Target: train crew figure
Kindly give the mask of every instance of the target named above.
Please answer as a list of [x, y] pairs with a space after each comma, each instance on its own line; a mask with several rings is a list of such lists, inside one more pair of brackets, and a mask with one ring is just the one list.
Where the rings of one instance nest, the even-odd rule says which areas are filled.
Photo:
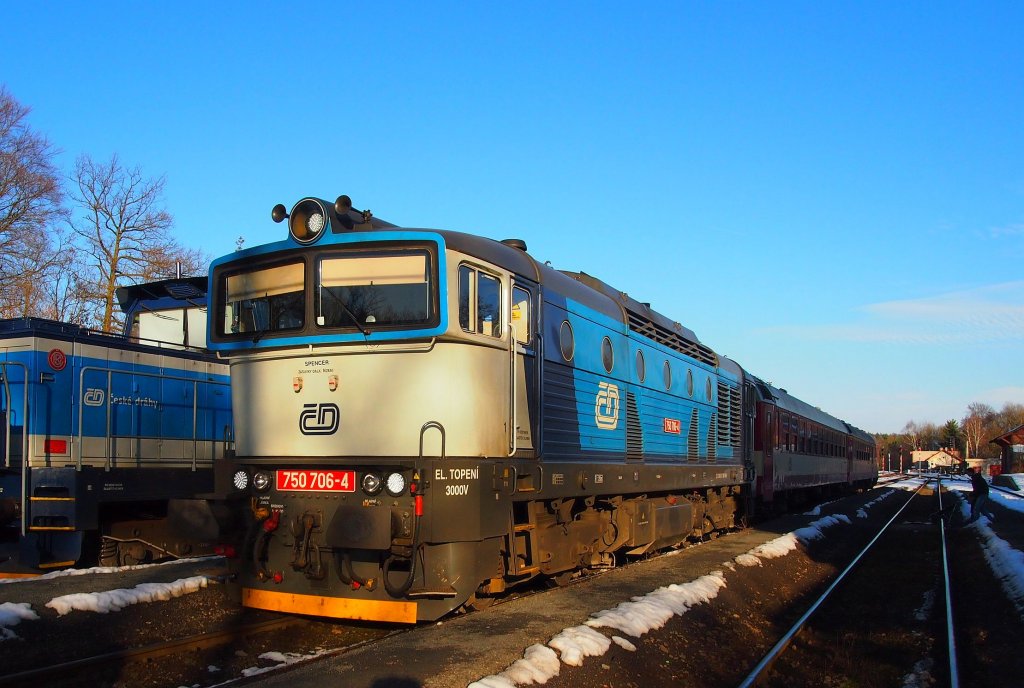
[[989, 487], [988, 483], [977, 469], [972, 467], [967, 469], [967, 472], [970, 477], [972, 487], [971, 500], [971, 516], [968, 522], [974, 523], [983, 512], [991, 520], [995, 519], [988, 507], [989, 493]]

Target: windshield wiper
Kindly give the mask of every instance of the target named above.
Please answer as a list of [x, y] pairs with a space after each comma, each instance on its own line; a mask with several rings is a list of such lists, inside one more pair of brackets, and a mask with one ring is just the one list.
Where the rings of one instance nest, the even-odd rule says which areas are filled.
[[365, 337], [372, 333], [369, 329], [364, 328], [357, 317], [338, 296], [333, 293], [327, 288], [326, 292], [341, 308], [352, 320], [356, 327]]

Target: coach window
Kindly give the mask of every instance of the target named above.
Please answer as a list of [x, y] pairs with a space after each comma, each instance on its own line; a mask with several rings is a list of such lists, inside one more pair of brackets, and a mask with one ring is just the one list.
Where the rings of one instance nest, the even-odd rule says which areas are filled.
[[692, 370], [687, 370], [686, 384], [687, 392], [688, 396], [692, 398], [694, 393], [694, 382]]
[[515, 339], [520, 343], [525, 345], [529, 343], [531, 337], [530, 326], [530, 297], [529, 292], [519, 287], [514, 287], [512, 291], [512, 308], [511, 317]]
[[637, 377], [640, 382], [644, 382], [646, 374], [646, 369], [644, 356], [641, 350], [638, 349], [636, 353], [636, 361]]
[[610, 373], [613, 367], [614, 361], [614, 356], [613, 347], [609, 337], [605, 336], [602, 341], [602, 362], [606, 371]]
[[459, 268], [459, 322], [464, 330], [494, 337], [501, 337], [501, 287], [499, 279], [470, 266], [464, 265]]
[[669, 361], [665, 361], [663, 368], [663, 374], [665, 389], [667, 390], [671, 390], [672, 377], [671, 366]]
[[712, 400], [712, 384], [710, 378], [706, 380], [705, 393], [706, 401], [710, 403]]

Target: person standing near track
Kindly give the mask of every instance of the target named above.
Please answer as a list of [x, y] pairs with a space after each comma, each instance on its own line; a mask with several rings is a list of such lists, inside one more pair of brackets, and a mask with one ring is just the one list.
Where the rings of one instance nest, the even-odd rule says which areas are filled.
[[989, 487], [987, 482], [977, 469], [972, 467], [967, 469], [972, 485], [971, 512], [971, 516], [968, 523], [972, 523], [978, 519], [982, 512], [991, 520], [995, 519], [987, 505], [989, 494]]

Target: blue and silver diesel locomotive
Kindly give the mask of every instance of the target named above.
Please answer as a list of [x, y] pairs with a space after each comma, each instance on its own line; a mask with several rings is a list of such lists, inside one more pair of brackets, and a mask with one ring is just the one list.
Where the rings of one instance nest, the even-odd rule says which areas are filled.
[[110, 566], [192, 553], [197, 544], [221, 539], [211, 503], [196, 497], [214, 492], [214, 464], [222, 459], [232, 440], [228, 369], [206, 350], [206, 278], [182, 278], [118, 289], [128, 328], [123, 336], [95, 332], [76, 325], [35, 318], [0, 319], [0, 577], [34, 575], [92, 559]]
[[755, 383], [737, 364], [701, 344], [693, 332], [586, 273], [559, 272], [534, 259], [518, 239], [499, 242], [459, 232], [400, 228], [353, 209], [344, 195], [333, 204], [312, 197], [272, 212], [275, 221], [288, 220], [288, 239], [223, 257], [212, 264], [209, 347], [230, 360], [238, 468], [234, 484], [244, 491], [249, 531], [239, 569], [243, 603], [258, 608], [346, 618], [407, 622], [436, 618], [463, 606], [480, 605], [510, 587], [540, 576], [561, 583], [580, 571], [611, 566], [621, 559], [733, 528], [753, 503]]

